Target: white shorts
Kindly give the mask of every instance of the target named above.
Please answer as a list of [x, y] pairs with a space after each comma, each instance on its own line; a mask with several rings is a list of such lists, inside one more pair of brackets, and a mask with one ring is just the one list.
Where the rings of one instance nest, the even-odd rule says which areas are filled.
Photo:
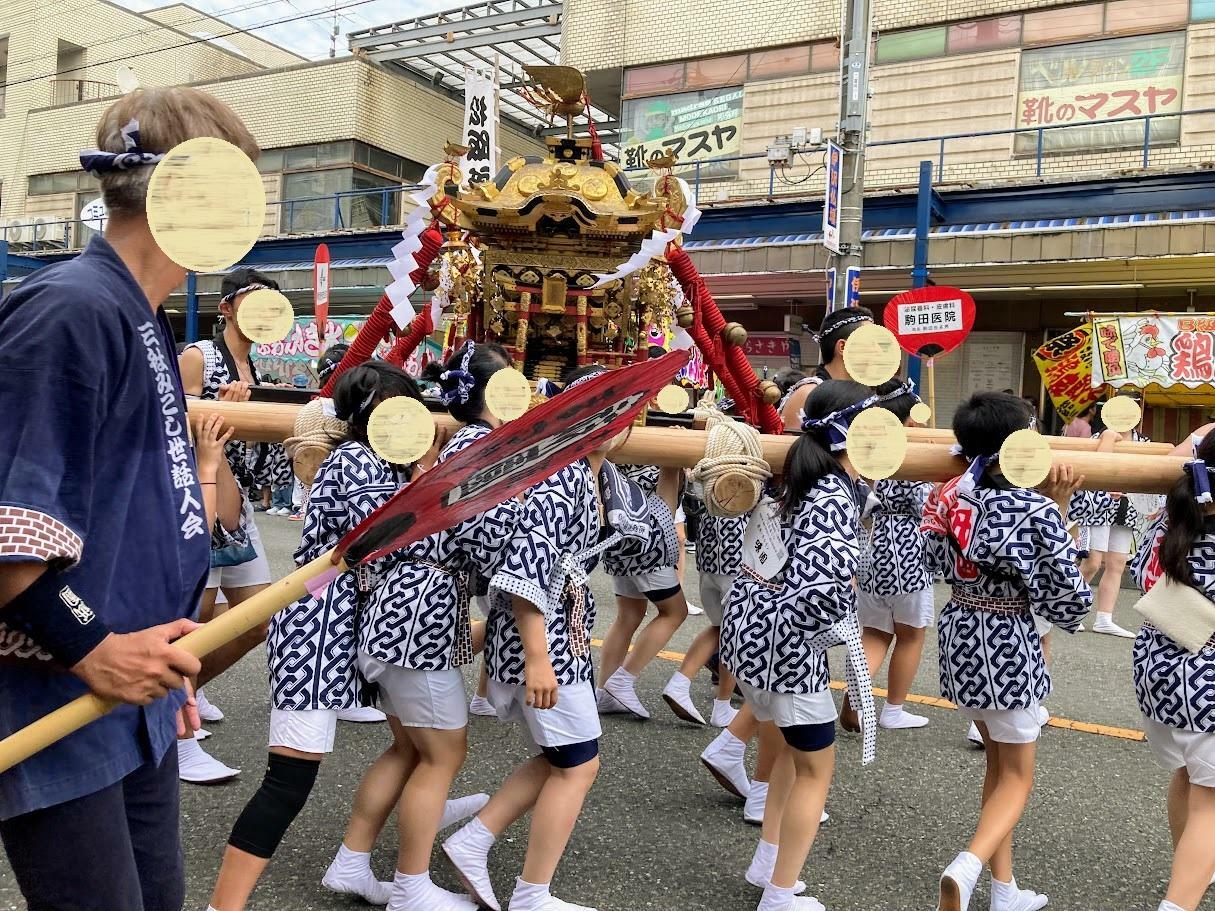
[[272, 747], [283, 747], [309, 753], [327, 754], [333, 751], [338, 717], [337, 710], [328, 709], [310, 710], [287, 710], [271, 708], [268, 745]]
[[861, 626], [880, 630], [890, 634], [895, 633], [894, 624], [898, 624], [919, 629], [933, 625], [935, 605], [933, 588], [927, 588], [916, 592], [887, 595], [875, 595], [857, 589], [857, 610]]
[[478, 595], [473, 597], [472, 601], [483, 618], [488, 619], [490, 611], [490, 600], [488, 596], [482, 596]]
[[463, 675], [457, 668], [441, 671], [423, 671], [405, 668], [390, 664], [360, 652], [357, 658], [358, 668], [367, 681], [378, 686], [382, 711], [398, 719], [402, 726], [447, 730], [461, 730], [468, 725], [468, 701], [465, 693]]
[[838, 718], [835, 703], [829, 690], [807, 694], [794, 694], [778, 693], [760, 689], [738, 680], [738, 685], [758, 721], [775, 723], [778, 728], [784, 728], [833, 722]]
[[569, 686], [559, 686], [557, 704], [551, 709], [538, 710], [526, 705], [526, 687], [501, 683], [491, 678], [488, 687], [488, 697], [500, 721], [521, 723], [524, 743], [533, 754], [539, 755], [544, 747], [560, 747], [599, 739], [602, 733], [593, 685], [589, 681]]
[[701, 605], [704, 609], [705, 615], [713, 626], [721, 627], [723, 621], [724, 605], [733, 584], [735, 577], [731, 575], [708, 573], [699, 573], [699, 586]]
[[1040, 639], [1050, 633], [1054, 627], [1052, 623], [1036, 614], [1032, 614], [1032, 618], [1034, 623], [1035, 629]]
[[1039, 739], [1041, 728], [1039, 720], [1039, 704], [1035, 701], [1030, 707], [1006, 710], [998, 709], [980, 709], [958, 706], [959, 713], [973, 722], [985, 724], [992, 739], [999, 743], [1021, 744], [1032, 743]]
[[1103, 525], [1101, 526], [1092, 526], [1090, 532], [1089, 551], [1102, 552], [1109, 552], [1121, 554], [1129, 554], [1132, 548], [1133, 540], [1133, 533], [1129, 527], [1118, 525]]
[[260, 585], [268, 585], [272, 579], [264, 545], [253, 517], [254, 513], [247, 500], [244, 506], [244, 517], [250, 543], [256, 552], [256, 559], [233, 566], [211, 568], [206, 588], [239, 588]]
[[1149, 718], [1145, 720], [1146, 735], [1153, 757], [1158, 764], [1170, 772], [1185, 767], [1192, 784], [1215, 789], [1215, 733], [1198, 732], [1169, 727]]
[[612, 576], [614, 592], [617, 596], [642, 600], [648, 600], [646, 592], [657, 592], [671, 589], [680, 586], [676, 567], [663, 567], [651, 572], [630, 576]]
[[686, 524], [686, 514], [682, 505], [677, 506], [673, 519], [675, 524]]

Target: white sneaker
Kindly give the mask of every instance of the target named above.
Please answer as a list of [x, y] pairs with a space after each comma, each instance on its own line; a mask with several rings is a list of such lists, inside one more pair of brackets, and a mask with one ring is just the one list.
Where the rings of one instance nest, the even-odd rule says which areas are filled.
[[719, 700], [715, 699], [713, 708], [710, 719], [709, 725], [720, 728], [726, 728], [731, 724], [738, 713], [738, 709], [734, 708], [729, 700]]
[[766, 804], [768, 789], [768, 782], [752, 781], [745, 804], [743, 814], [744, 822], [753, 825], [762, 825]]
[[981, 748], [985, 748], [985, 744], [976, 723], [972, 722], [967, 733], [967, 738], [969, 742]]
[[704, 609], [697, 605], [687, 601], [687, 610], [689, 616], [698, 616], [704, 614]]
[[1122, 638], [1134, 639], [1136, 634], [1123, 628], [1114, 622], [1110, 614], [1098, 613], [1094, 621], [1092, 629], [1094, 633], [1109, 635]]
[[338, 710], [337, 715], [338, 720], [353, 723], [380, 723], [386, 721], [386, 714], [373, 706], [361, 706]]
[[911, 729], [920, 728], [929, 725], [929, 718], [908, 712], [904, 706], [892, 707], [888, 704], [883, 707], [879, 717], [879, 727], [890, 730]]
[[208, 723], [215, 723], [223, 721], [225, 716], [221, 710], [208, 700], [204, 690], [200, 688], [196, 693], [196, 697], [197, 707], [200, 719]]
[[601, 688], [596, 688], [596, 701], [598, 713], [602, 715], [617, 714], [628, 714], [629, 710], [611, 695]]
[[651, 716], [636, 694], [635, 686], [637, 678], [630, 674], [623, 667], [618, 669], [605, 681], [603, 689], [625, 707], [630, 713], [644, 720], [648, 720]]
[[196, 739], [178, 740], [179, 779], [183, 782], [208, 785], [221, 783], [233, 780], [240, 774], [240, 770], [231, 768], [206, 753]]
[[705, 720], [694, 704], [690, 694], [691, 680], [676, 670], [663, 690], [662, 697], [677, 717], [685, 721], [705, 726]]
[[1051, 717], [1049, 711], [1042, 705], [1038, 705], [1037, 719], [1040, 727], [1046, 726], [1049, 722]]
[[700, 760], [722, 787], [730, 793], [745, 800], [750, 793], [751, 783], [747, 775], [744, 761], [746, 745], [733, 736], [729, 731], [724, 731], [701, 753]]
[[492, 704], [486, 697], [478, 695], [474, 695], [470, 703], [469, 710], [470, 714], [482, 717], [497, 717], [497, 714]]
[[974, 855], [963, 851], [946, 869], [940, 878], [938, 911], [968, 911], [970, 899], [983, 868], [982, 862]]
[[495, 895], [488, 869], [488, 849], [477, 844], [475, 839], [470, 833], [470, 828], [477, 828], [471, 823], [455, 833], [443, 842], [441, 847], [467, 892], [477, 904], [492, 911], [501, 911], [501, 907]]
[[201, 743], [212, 736], [211, 732], [200, 727], [194, 734], [194, 739]]
[[447, 800], [438, 828], [442, 830], [471, 818], [481, 811], [489, 801], [490, 795], [483, 793], [477, 793], [463, 797]]

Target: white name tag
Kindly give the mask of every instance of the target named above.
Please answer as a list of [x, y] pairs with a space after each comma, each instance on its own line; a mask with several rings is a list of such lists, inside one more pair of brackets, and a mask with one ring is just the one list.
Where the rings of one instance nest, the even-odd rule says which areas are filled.
[[777, 514], [778, 505], [771, 497], [764, 497], [752, 513], [744, 535], [743, 564], [767, 581], [772, 579], [783, 569], [788, 559], [788, 552], [784, 542], [782, 526]]

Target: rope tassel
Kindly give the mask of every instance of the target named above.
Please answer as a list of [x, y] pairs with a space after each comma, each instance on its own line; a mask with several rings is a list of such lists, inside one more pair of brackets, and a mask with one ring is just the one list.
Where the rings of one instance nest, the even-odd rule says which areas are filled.
[[719, 411], [711, 411], [708, 419], [705, 455], [697, 464], [691, 473], [691, 481], [703, 484], [706, 507], [710, 515], [729, 518], [741, 516], [755, 508], [763, 491], [763, 485], [772, 475], [770, 467], [763, 457], [760, 435], [755, 428], [730, 418]]

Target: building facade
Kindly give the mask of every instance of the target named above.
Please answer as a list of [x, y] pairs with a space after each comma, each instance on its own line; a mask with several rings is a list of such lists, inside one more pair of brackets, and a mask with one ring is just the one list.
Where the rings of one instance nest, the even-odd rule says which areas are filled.
[[[944, 419], [965, 391], [1012, 388], [1037, 398], [1042, 390], [1027, 354], [1047, 337], [1077, 323], [1076, 311], [1215, 309], [1215, 174], [1215, 0], [969, 0], [912, 0], [897, 4], [875, 3], [862, 302], [879, 310], [892, 293], [910, 286], [914, 249], [914, 200], [921, 161], [929, 160], [938, 201], [927, 251], [932, 281], [971, 290], [980, 306], [972, 343], [936, 365]], [[812, 339], [785, 331], [822, 318], [826, 255], [821, 243], [822, 150], [813, 148], [814, 130], [833, 137], [838, 119], [840, 4], [755, 0], [741, 7], [726, 0], [678, 0], [657, 6], [633, 0], [565, 0], [564, 61], [587, 71], [596, 103], [619, 114], [621, 159], [638, 168], [656, 151], [676, 151], [707, 215], [688, 245], [723, 306], [759, 336], [751, 354], [760, 366], [787, 366], [787, 338], [811, 364]], [[785, 165], [770, 167], [768, 148], [792, 146]], [[1197, 417], [1164, 415], [1165, 425]]]

